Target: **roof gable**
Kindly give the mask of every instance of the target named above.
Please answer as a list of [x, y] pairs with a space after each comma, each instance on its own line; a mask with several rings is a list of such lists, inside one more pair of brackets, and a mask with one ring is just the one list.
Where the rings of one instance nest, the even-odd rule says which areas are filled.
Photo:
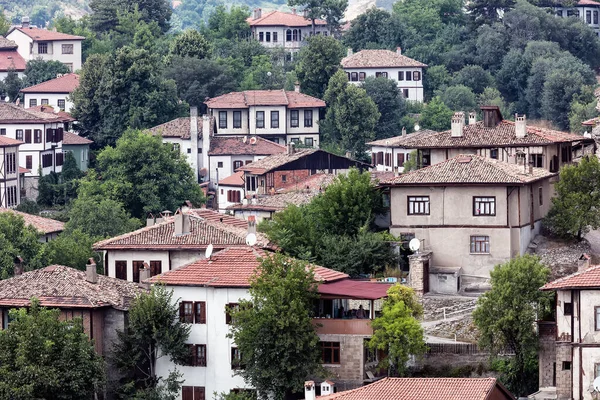
[[20, 216], [24, 219], [26, 225], [34, 227], [37, 231], [43, 234], [46, 234], [62, 232], [64, 229], [64, 223], [56, 220], [22, 212], [16, 210], [5, 208], [0, 208], [0, 213], [4, 213], [8, 212]]
[[25, 28], [21, 27], [14, 27], [9, 31], [9, 35], [14, 31], [18, 31], [29, 37], [35, 41], [51, 41], [74, 40], [83, 40], [86, 38], [82, 36], [77, 36], [49, 30], [35, 27], [29, 27]]
[[[288, 13], [275, 10], [266, 13], [259, 18], [255, 19], [251, 17], [247, 18], [247, 21], [250, 26], [284, 26], [297, 27], [312, 26], [312, 21], [299, 14], [293, 13]], [[326, 21], [319, 19], [315, 19], [315, 25], [327, 25]]]
[[0, 71], [7, 72], [11, 70], [11, 69], [20, 72], [24, 71], [26, 67], [26, 62], [16, 49], [0, 49]]
[[270, 155], [282, 153], [286, 151], [286, 147], [263, 138], [259, 136], [247, 137], [218, 137], [212, 136], [210, 142], [210, 146], [209, 155]]
[[541, 288], [541, 290], [561, 290], [581, 288], [594, 289], [600, 289], [600, 264], [575, 273], [548, 283]]
[[22, 93], [72, 93], [79, 85], [79, 74], [69, 73], [71, 74], [65, 74], [56, 78], [22, 89], [21, 90]]
[[428, 66], [427, 65], [418, 61], [393, 51], [387, 50], [361, 50], [342, 59], [341, 64], [343, 68], [381, 68], [390, 67], [394, 68], [401, 67], [423, 68]]
[[63, 121], [60, 117], [54, 114], [43, 112], [28, 109], [24, 109], [12, 103], [0, 103], [0, 121], [5, 123], [16, 122], [46, 123], [54, 123]]
[[93, 141], [83, 137], [71, 132], [64, 132], [63, 137], [63, 146], [66, 145], [88, 145], [92, 143], [93, 143]]

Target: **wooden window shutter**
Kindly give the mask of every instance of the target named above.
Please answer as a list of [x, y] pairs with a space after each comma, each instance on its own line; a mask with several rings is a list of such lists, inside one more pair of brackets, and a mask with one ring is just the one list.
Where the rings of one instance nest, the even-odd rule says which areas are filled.
[[228, 202], [232, 202], [231, 197], [231, 192], [229, 189], [227, 192], [227, 200]]
[[241, 193], [242, 192], [238, 191], [236, 193], [236, 201], [237, 203], [241, 203]]
[[198, 324], [205, 324], [206, 322], [206, 303], [202, 301], [200, 302], [195, 302], [194, 304], [195, 316], [195, 323]]
[[197, 359], [196, 346], [192, 344], [189, 344], [188, 346], [190, 359], [189, 361], [189, 365], [194, 366], [198, 365], [197, 364]]
[[371, 155], [372, 161], [372, 165], [376, 165], [376, 153], [372, 153]]
[[203, 387], [194, 387], [194, 400], [205, 400], [205, 388]]
[[231, 315], [229, 311], [230, 304], [227, 304], [225, 307], [226, 320], [226, 324], [231, 324], [231, 319], [232, 321]]
[[48, 128], [47, 130], [46, 128], [46, 143], [51, 142], [52, 136], [52, 129]]
[[194, 400], [194, 387], [188, 386], [183, 386], [182, 389], [182, 400]]
[[397, 154], [398, 166], [401, 167], [402, 167], [404, 163], [405, 159], [405, 157], [404, 153], [399, 153]]
[[179, 305], [179, 316], [180, 322], [185, 322], [185, 307], [184, 302], [180, 302]]
[[63, 140], [63, 128], [58, 128], [57, 130], [57, 134], [56, 141], [59, 142]]
[[32, 143], [32, 130], [30, 129], [26, 129], [25, 132], [25, 142], [28, 143]]

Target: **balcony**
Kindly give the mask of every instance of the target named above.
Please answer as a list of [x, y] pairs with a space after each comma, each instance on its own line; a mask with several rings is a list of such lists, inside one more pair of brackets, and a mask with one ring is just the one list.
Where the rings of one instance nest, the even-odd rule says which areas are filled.
[[370, 336], [373, 334], [373, 330], [370, 324], [371, 320], [369, 319], [343, 319], [321, 318], [313, 318], [313, 323], [316, 327], [317, 334], [336, 334], [359, 335], [366, 335]]

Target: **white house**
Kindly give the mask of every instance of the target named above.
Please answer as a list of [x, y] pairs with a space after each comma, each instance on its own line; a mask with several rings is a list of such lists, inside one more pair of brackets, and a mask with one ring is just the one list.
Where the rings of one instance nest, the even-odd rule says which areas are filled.
[[409, 139], [412, 141], [436, 132], [429, 130], [423, 130], [410, 134], [404, 133], [400, 136], [382, 139], [366, 143], [371, 149], [372, 164], [376, 171], [385, 172], [404, 172], [404, 163], [409, 160], [409, 156], [414, 149], [405, 147]]
[[12, 208], [18, 206], [20, 203], [21, 192], [19, 174], [19, 146], [24, 142], [10, 138], [0, 136], [0, 207], [5, 208]]
[[280, 144], [301, 143], [308, 147], [318, 147], [320, 143], [319, 136], [319, 111], [325, 107], [325, 101], [300, 93], [298, 85], [295, 91], [275, 90], [254, 90], [239, 92], [233, 92], [210, 99], [205, 102], [208, 108], [208, 113], [216, 119], [216, 136], [235, 136], [256, 135]]
[[562, 5], [558, 2], [559, 4], [553, 7], [556, 16], [565, 18], [570, 17], [578, 18], [593, 29], [600, 36], [600, 23], [599, 19], [600, 7], [600, 2], [592, 0], [579, 0], [575, 5]]
[[[295, 9], [290, 13], [279, 11], [272, 11], [263, 14], [262, 9], [258, 8], [253, 11], [253, 14], [247, 21], [251, 28], [252, 36], [264, 46], [270, 48], [280, 47], [291, 53], [292, 58], [306, 42], [305, 39], [314, 34], [313, 30], [312, 21], [304, 16], [296, 13]], [[314, 35], [330, 35], [331, 33], [325, 20], [316, 19], [315, 24]]]
[[[235, 372], [241, 368], [239, 352], [233, 340], [227, 336], [231, 319], [228, 310], [238, 304], [241, 299], [249, 300], [250, 279], [260, 264], [259, 258], [269, 257], [271, 253], [249, 246], [232, 246], [212, 255], [210, 259], [202, 259], [154, 277], [145, 282], [165, 284], [166, 288], [173, 291], [173, 299], [178, 299], [180, 321], [190, 324], [189, 346], [191, 355], [187, 365], [177, 366], [164, 357], [157, 360], [157, 375], [165, 376], [176, 367], [183, 375], [183, 385], [180, 400], [192, 400], [210, 398], [211, 394], [253, 389]], [[314, 274], [319, 283], [318, 291], [321, 298], [315, 305], [319, 318], [315, 320], [317, 333], [321, 339], [322, 362], [325, 367], [338, 376], [338, 383], [347, 382], [359, 386], [365, 380], [368, 361], [363, 343], [373, 335], [369, 320], [374, 317], [375, 301], [384, 297], [390, 285], [363, 281], [351, 281], [346, 274], [315, 265]], [[363, 310], [358, 311], [359, 306], [350, 304], [350, 299], [359, 299], [360, 304], [364, 304]]]
[[0, 137], [5, 137], [22, 141], [19, 150], [19, 166], [29, 170], [25, 174], [24, 185], [25, 197], [36, 198], [37, 194], [37, 184], [40, 168], [43, 177], [51, 172], [61, 172], [64, 159], [62, 149], [63, 132], [68, 121], [60, 115], [21, 108], [13, 104], [0, 103]]
[[36, 85], [21, 89], [21, 92], [24, 96], [24, 103], [26, 107], [33, 107], [47, 105], [58, 108], [62, 111], [69, 112], [74, 105], [70, 97], [71, 93], [79, 86], [79, 75], [72, 73], [70, 74], [60, 75], [56, 78]]
[[19, 78], [23, 78], [26, 65], [26, 61], [19, 53], [17, 44], [13, 41], [0, 36], [0, 80], [4, 80], [8, 75], [9, 71], [15, 71]]
[[220, 212], [225, 212], [229, 207], [242, 202], [245, 197], [245, 185], [243, 177], [245, 172], [239, 171], [221, 180], [218, 183], [218, 208]]
[[423, 71], [428, 65], [405, 56], [401, 54], [401, 49], [398, 47], [396, 52], [388, 50], [362, 50], [354, 54], [352, 49], [348, 49], [347, 57], [343, 58], [341, 62], [342, 67], [348, 76], [348, 81], [353, 84], [360, 84], [368, 77], [385, 77], [396, 82], [405, 99], [413, 101], [424, 102], [423, 87]]
[[28, 17], [23, 17], [22, 27], [13, 27], [8, 31], [7, 39], [14, 41], [18, 47], [18, 53], [27, 61], [37, 59], [59, 61], [66, 65], [72, 73], [82, 68], [82, 42], [86, 37], [72, 35], [35, 27], [31, 26]]

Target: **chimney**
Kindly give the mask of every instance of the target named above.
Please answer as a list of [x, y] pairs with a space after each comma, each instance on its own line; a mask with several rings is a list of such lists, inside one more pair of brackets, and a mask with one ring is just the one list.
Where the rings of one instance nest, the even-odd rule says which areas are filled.
[[591, 258], [589, 254], [584, 253], [579, 257], [578, 262], [578, 272], [584, 271], [585, 270], [590, 267], [590, 264]]
[[186, 209], [185, 211], [180, 208], [176, 211], [175, 217], [174, 236], [180, 236], [185, 235], [190, 233], [190, 219]]
[[24, 261], [22, 257], [18, 256], [14, 259], [14, 277], [22, 275], [24, 271], [24, 264], [23, 266]]
[[351, 47], [350, 46], [347, 50], [347, 56], [349, 57], [353, 55], [353, 51]]
[[155, 219], [152, 213], [149, 213], [147, 217], [146, 226], [149, 227], [154, 225], [155, 223]]
[[503, 120], [500, 110], [498, 106], [482, 106], [481, 109], [483, 113], [483, 118], [485, 128], [494, 128]]
[[29, 16], [23, 16], [22, 19], [22, 28], [25, 29], [30, 28], [30, 20]]
[[254, 20], [259, 19], [262, 17], [262, 12], [261, 8], [257, 8], [253, 10], [253, 18]]
[[256, 234], [256, 217], [254, 216], [248, 216], [248, 234]]
[[203, 115], [202, 118], [203, 119], [202, 124], [202, 163], [201, 167], [206, 169], [208, 172], [208, 178], [210, 181], [210, 171], [209, 158], [210, 144], [211, 138], [212, 128], [211, 124], [212, 120], [209, 115]]
[[407, 132], [405, 127], [403, 127], [402, 130], [402, 135], [403, 137], [407, 135]]
[[474, 125], [477, 121], [477, 116], [476, 112], [473, 111], [469, 113], [469, 125]]
[[297, 11], [296, 9], [297, 8], [292, 8], [292, 12], [295, 16]]
[[316, 400], [315, 384], [314, 381], [307, 381], [304, 383], [305, 395], [305, 400]]
[[140, 285], [146, 289], [150, 289], [150, 283], [143, 282], [151, 278], [151, 270], [149, 266], [146, 262], [143, 262], [143, 267], [140, 271], [139, 281]]
[[515, 114], [515, 133], [517, 138], [524, 138], [526, 135], [527, 130], [526, 123], [526, 116], [524, 113], [521, 117], [517, 114]]
[[309, 11], [308, 9], [304, 9], [303, 12], [303, 17], [306, 19], [310, 18], [309, 17]]
[[398, 46], [396, 50], [396, 53], [400, 55], [402, 54], [402, 50], [401, 47]]
[[294, 90], [296, 93], [300, 93], [300, 84], [297, 80], [294, 85]]
[[326, 396], [334, 393], [334, 388], [335, 384], [331, 381], [327, 380], [321, 383], [321, 396]]
[[88, 264], [86, 264], [86, 281], [90, 283], [96, 284], [98, 282], [98, 278], [96, 264], [93, 258], [89, 258], [88, 260]]
[[464, 119], [464, 113], [462, 112], [457, 112], [452, 116], [451, 125], [451, 137], [463, 137]]
[[530, 164], [529, 167], [529, 175], [533, 175], [533, 165]]
[[346, 151], [345, 153], [345, 157], [349, 159], [353, 158], [352, 157], [352, 153], [350, 151]]
[[287, 155], [293, 155], [295, 153], [295, 149], [294, 146], [295, 146], [293, 142], [289, 142], [287, 146]]

